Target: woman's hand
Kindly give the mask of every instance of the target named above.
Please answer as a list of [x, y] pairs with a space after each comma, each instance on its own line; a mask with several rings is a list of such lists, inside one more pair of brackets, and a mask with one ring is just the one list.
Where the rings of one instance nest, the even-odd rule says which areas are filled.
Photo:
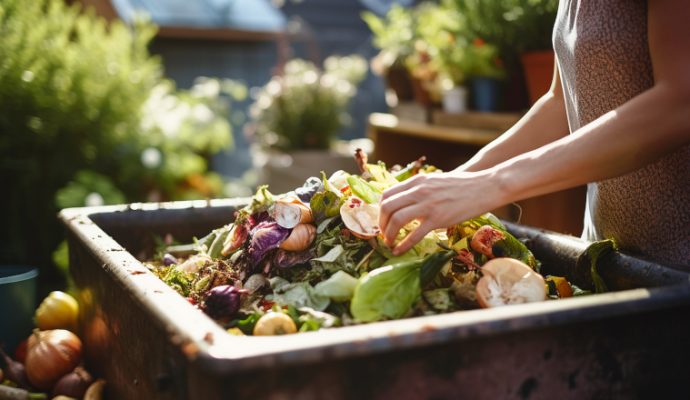
[[401, 228], [413, 220], [418, 220], [419, 226], [393, 248], [393, 254], [398, 255], [404, 253], [416, 244], [429, 232], [434, 229], [447, 227], [476, 216], [501, 205], [504, 197], [501, 192], [501, 185], [496, 183], [490, 170], [478, 172], [462, 172], [456, 171], [417, 175], [386, 190], [382, 197], [379, 224], [387, 245], [392, 246]]

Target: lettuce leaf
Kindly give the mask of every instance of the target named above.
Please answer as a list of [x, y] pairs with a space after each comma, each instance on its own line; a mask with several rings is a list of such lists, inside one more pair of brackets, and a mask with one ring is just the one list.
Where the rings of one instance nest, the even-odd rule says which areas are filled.
[[347, 181], [353, 194], [360, 198], [369, 204], [374, 204], [379, 202], [381, 195], [381, 191], [370, 184], [361, 178], [353, 175], [352, 175], [347, 178]]
[[336, 272], [328, 279], [315, 285], [315, 291], [318, 295], [330, 298], [332, 300], [341, 302], [350, 300], [354, 293], [355, 287], [357, 286], [358, 280], [352, 276], [341, 270]]
[[326, 309], [330, 303], [329, 298], [318, 294], [308, 282], [298, 282], [292, 283], [280, 277], [274, 277], [269, 280], [273, 291], [272, 295], [267, 296], [267, 298], [279, 304], [284, 305], [292, 306], [296, 308], [308, 307], [318, 311], [322, 311]]
[[363, 322], [371, 322], [386, 319], [396, 319], [406, 315], [421, 294], [420, 275], [421, 259], [414, 259], [380, 267], [361, 277], [355, 289], [350, 308], [351, 313], [356, 320]]

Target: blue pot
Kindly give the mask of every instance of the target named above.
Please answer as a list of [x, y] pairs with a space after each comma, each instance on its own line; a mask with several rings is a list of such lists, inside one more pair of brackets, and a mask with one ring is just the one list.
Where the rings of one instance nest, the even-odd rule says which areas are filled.
[[8, 353], [12, 352], [20, 342], [29, 336], [34, 325], [33, 318], [36, 307], [36, 279], [38, 275], [38, 270], [32, 267], [18, 266], [8, 266], [0, 265], [0, 343]]
[[497, 111], [499, 107], [500, 97], [500, 81], [494, 78], [480, 77], [476, 77], [471, 79], [471, 90], [474, 107], [477, 111], [490, 112]]

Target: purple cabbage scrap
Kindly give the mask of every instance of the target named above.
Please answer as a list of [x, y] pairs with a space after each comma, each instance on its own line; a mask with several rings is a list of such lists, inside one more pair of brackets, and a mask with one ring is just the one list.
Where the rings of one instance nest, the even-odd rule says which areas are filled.
[[303, 251], [297, 252], [287, 251], [280, 249], [275, 255], [273, 259], [273, 265], [279, 268], [288, 268], [299, 264], [303, 264], [307, 262], [316, 256], [315, 251], [312, 247]]
[[267, 252], [278, 247], [288, 237], [291, 232], [291, 229], [284, 228], [277, 224], [276, 222], [264, 221], [255, 226], [250, 232], [251, 238], [250, 244], [248, 252], [252, 265], [258, 265]]

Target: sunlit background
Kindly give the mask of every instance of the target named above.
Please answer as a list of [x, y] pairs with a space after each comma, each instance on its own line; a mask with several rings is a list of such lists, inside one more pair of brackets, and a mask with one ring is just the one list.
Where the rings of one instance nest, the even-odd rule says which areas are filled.
[[[371, 114], [390, 113], [389, 117], [431, 122], [432, 110], [498, 112], [522, 112], [530, 103], [519, 56], [523, 52], [550, 47], [550, 29], [558, 2], [551, 0], [502, 0], [489, 3], [476, 0], [447, 0], [436, 2], [371, 0], [0, 0], [0, 172], [3, 226], [0, 232], [0, 264], [38, 265], [44, 286], [60, 285], [68, 260], [64, 234], [55, 217], [61, 208], [115, 204], [249, 196], [259, 184], [268, 183], [277, 193], [287, 190], [320, 170], [355, 168], [349, 157], [355, 146], [374, 154], [376, 145], [367, 132]], [[487, 105], [478, 97], [480, 77], [496, 81], [497, 99]], [[446, 109], [455, 103], [447, 95], [460, 86], [470, 91], [465, 109]]]

